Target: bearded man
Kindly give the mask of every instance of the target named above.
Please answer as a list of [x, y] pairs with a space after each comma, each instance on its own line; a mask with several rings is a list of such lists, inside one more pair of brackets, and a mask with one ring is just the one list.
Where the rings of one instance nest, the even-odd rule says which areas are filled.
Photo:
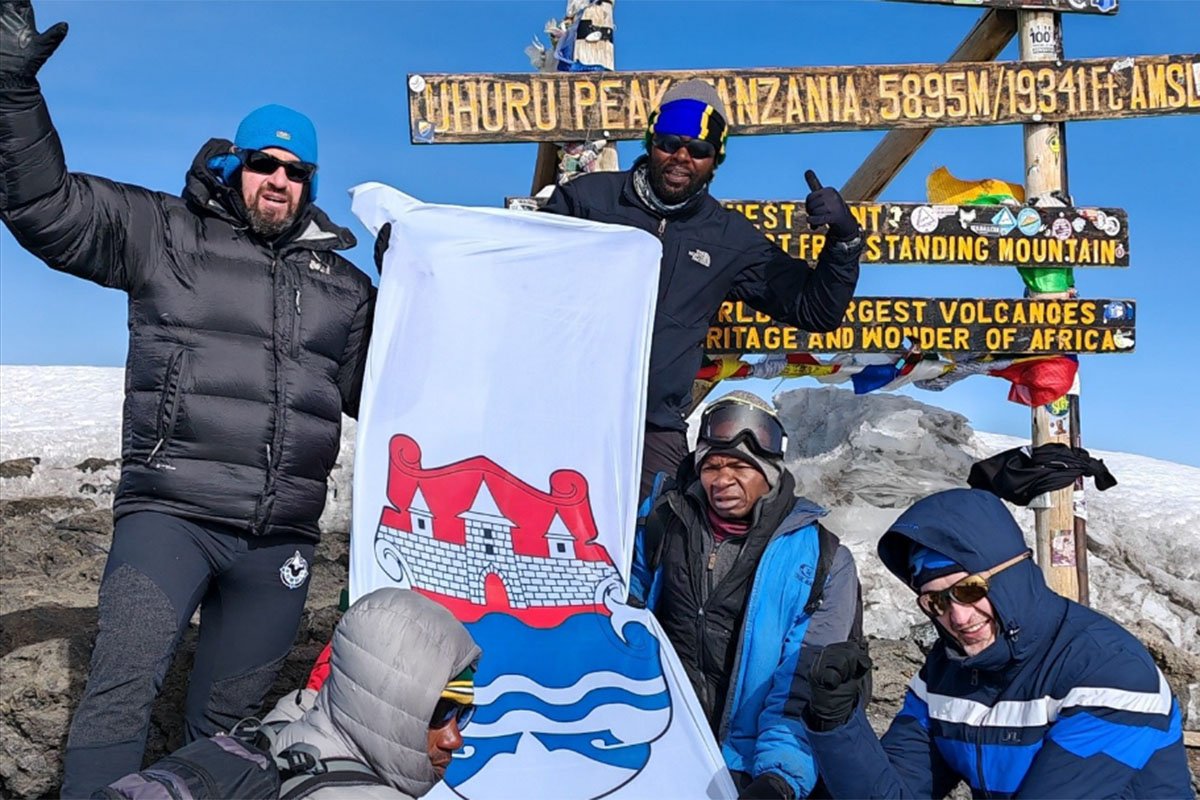
[[121, 478], [113, 502], [114, 535], [100, 588], [98, 630], [86, 686], [67, 739], [63, 797], [82, 797], [141, 766], [152, 706], [178, 640], [198, 607], [202, 613], [199, 639], [186, 702], [185, 735], [188, 741], [231, 728], [239, 719], [256, 713], [293, 642], [308, 589], [308, 571], [326, 498], [326, 481], [338, 453], [342, 412], [356, 415], [375, 296], [369, 277], [334, 251], [354, 246], [354, 236], [317, 209], [317, 138], [309, 118], [277, 104], [260, 108], [243, 119], [233, 142], [215, 138], [199, 149], [180, 197], [69, 170], [35, 74], [67, 35], [64, 22], [39, 34], [28, 0], [0, 1], [0, 217], [18, 242], [50, 267], [128, 294], [129, 336], [124, 399]]

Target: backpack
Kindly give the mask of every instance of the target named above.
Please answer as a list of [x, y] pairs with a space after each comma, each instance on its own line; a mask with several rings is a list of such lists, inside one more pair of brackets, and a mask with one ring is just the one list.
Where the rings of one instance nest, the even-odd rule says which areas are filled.
[[139, 772], [128, 775], [95, 792], [91, 797], [109, 800], [216, 800], [224, 798], [247, 800], [299, 800], [323, 788], [375, 785], [386, 785], [386, 781], [360, 761], [348, 758], [322, 759], [316, 747], [301, 743], [288, 748], [277, 756], [270, 755], [276, 734], [287, 722], [264, 724], [253, 718], [239, 722], [230, 734], [220, 734], [190, 743]]

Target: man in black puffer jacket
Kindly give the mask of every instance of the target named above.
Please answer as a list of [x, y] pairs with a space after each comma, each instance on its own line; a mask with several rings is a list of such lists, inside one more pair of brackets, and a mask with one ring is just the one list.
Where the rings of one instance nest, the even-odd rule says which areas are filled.
[[308, 568], [326, 495], [326, 481], [339, 451], [341, 414], [356, 414], [375, 299], [370, 279], [334, 251], [354, 246], [354, 237], [311, 204], [316, 194], [316, 135], [308, 118], [282, 106], [261, 107], [241, 122], [235, 142], [213, 139], [201, 149], [189, 172], [182, 198], [69, 171], [35, 76], [67, 32], [62, 23], [39, 35], [28, 0], [0, 2], [0, 216], [19, 243], [51, 267], [128, 293], [130, 333], [123, 418], [122, 472], [113, 507], [115, 532], [100, 591], [99, 628], [86, 689], [72, 722], [65, 758], [64, 796], [80, 796], [140, 767], [151, 708], [178, 638], [199, 605], [203, 622], [185, 710], [188, 739], [208, 735], [256, 712], [292, 643], [306, 596]]
[[816, 333], [838, 328], [857, 284], [862, 241], [860, 228], [840, 194], [832, 187], [821, 187], [811, 170], [806, 175], [811, 191], [805, 202], [810, 225], [828, 225], [828, 236], [815, 268], [785, 253], [741, 215], [725, 208], [707, 190], [725, 155], [727, 113], [715, 89], [701, 80], [690, 80], [670, 87], [651, 116], [645, 142], [647, 153], [626, 172], [589, 173], [555, 189], [543, 211], [639, 228], [660, 237], [663, 247], [649, 374], [646, 431], [640, 493], [645, 498], [658, 471], [673, 475], [687, 452], [685, 415], [691, 407], [691, 384], [701, 364], [707, 327], [725, 298], [740, 300], [782, 322]]

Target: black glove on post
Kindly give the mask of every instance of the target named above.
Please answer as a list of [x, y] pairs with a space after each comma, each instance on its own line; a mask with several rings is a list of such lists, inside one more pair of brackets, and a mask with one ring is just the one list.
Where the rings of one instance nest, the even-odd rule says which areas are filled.
[[846, 723], [854, 713], [864, 681], [872, 667], [872, 662], [862, 645], [856, 642], [842, 642], [827, 646], [819, 655], [810, 672], [811, 701], [804, 711], [805, 721], [810, 729], [821, 732], [831, 730]]
[[795, 796], [790, 785], [780, 776], [771, 772], [765, 772], [746, 786], [738, 795], [738, 800], [794, 800]]
[[811, 191], [805, 202], [810, 227], [814, 228], [827, 224], [830, 237], [836, 240], [851, 240], [861, 233], [860, 227], [840, 193], [832, 187], [824, 187], [811, 169], [805, 172], [806, 181]]
[[392, 227], [391, 223], [389, 222], [381, 226], [376, 238], [374, 245], [374, 262], [379, 274], [382, 275], [384, 257], [389, 245]]
[[30, 87], [36, 84], [36, 74], [44, 63], [53, 53], [66, 35], [69, 26], [61, 21], [42, 34], [37, 32], [32, 5], [28, 0], [0, 0], [0, 87]]

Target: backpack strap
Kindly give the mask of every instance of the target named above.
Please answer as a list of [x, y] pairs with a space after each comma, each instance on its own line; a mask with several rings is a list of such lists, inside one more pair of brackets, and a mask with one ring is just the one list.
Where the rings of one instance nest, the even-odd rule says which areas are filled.
[[805, 615], [811, 616], [820, 606], [823, 599], [823, 592], [831, 570], [832, 563], [840, 543], [838, 536], [828, 529], [822, 523], [817, 522], [819, 552], [812, 585], [809, 595], [804, 607]]
[[321, 759], [315, 755], [318, 751], [311, 745], [299, 744], [285, 750], [276, 757], [283, 780], [280, 789], [280, 800], [299, 800], [323, 788], [377, 785], [387, 785], [386, 781], [362, 762], [352, 758], [339, 758]]

